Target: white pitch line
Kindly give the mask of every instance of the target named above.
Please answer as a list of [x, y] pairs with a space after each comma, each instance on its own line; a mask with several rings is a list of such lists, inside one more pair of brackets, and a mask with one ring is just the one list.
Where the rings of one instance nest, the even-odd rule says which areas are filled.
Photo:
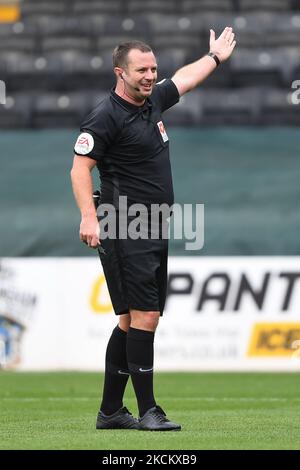
[[[246, 397], [177, 397], [160, 397], [160, 400], [173, 401], [197, 401], [218, 402], [222, 401], [235, 402], [237, 401], [242, 402], [285, 402], [289, 400], [300, 401], [300, 398], [286, 398], [270, 397], [266, 398]], [[48, 401], [58, 402], [61, 401], [80, 401], [85, 402], [92, 401], [98, 399], [98, 397], [45, 397], [41, 398], [37, 397], [2, 397], [0, 401], [21, 401], [25, 402]], [[130, 401], [135, 400], [135, 398], [128, 398], [125, 400]]]

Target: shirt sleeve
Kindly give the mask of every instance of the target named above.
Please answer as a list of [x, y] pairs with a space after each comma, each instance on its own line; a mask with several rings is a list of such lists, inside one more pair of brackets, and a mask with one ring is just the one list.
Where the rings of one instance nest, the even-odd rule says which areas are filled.
[[87, 116], [87, 117], [80, 127], [81, 132], [76, 141], [74, 149], [74, 154], [81, 156], [86, 156], [99, 162], [105, 155], [109, 146], [113, 143], [116, 133], [116, 124], [110, 113], [100, 110], [95, 110]]
[[174, 82], [170, 79], [164, 79], [156, 84], [155, 89], [161, 108], [162, 113], [174, 105], [179, 102], [180, 96], [178, 90]]

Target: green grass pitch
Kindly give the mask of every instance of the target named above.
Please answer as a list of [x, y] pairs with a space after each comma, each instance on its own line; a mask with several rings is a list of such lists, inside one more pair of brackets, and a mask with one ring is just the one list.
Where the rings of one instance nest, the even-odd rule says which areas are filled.
[[[182, 424], [183, 431], [166, 433], [119, 430], [101, 431], [95, 429], [95, 422], [103, 380], [103, 374], [74, 372], [36, 373], [4, 372], [0, 371], [0, 449], [58, 449], [157, 450], [248, 449], [300, 449], [300, 374], [293, 373], [157, 373], [155, 377], [155, 388], [157, 401], [167, 412], [170, 418]], [[136, 416], [137, 409], [131, 385], [126, 392], [124, 403]]]

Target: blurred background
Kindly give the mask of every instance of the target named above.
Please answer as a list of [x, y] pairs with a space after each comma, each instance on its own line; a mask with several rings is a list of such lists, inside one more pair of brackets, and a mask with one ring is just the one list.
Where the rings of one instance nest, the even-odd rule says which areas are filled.
[[[188, 357], [191, 370], [213, 367], [231, 367], [248, 367], [245, 358], [256, 355], [260, 336], [265, 330], [254, 331], [259, 320], [269, 323], [270, 342], [265, 341], [261, 355], [266, 359], [290, 358], [293, 351], [292, 341], [300, 339], [300, 324], [297, 306], [300, 244], [300, 220], [299, 216], [300, 182], [299, 148], [300, 98], [295, 81], [300, 80], [300, 0], [50, 0], [0, 1], [0, 79], [6, 84], [6, 102], [0, 105], [0, 138], [1, 160], [0, 185], [0, 248], [1, 264], [0, 313], [2, 320], [2, 364], [26, 368], [101, 367], [108, 332], [114, 320], [109, 302], [103, 293], [97, 255], [78, 241], [80, 217], [72, 195], [69, 173], [72, 164], [73, 148], [83, 116], [113, 87], [112, 51], [121, 40], [140, 39], [151, 45], [158, 59], [160, 79], [172, 76], [179, 67], [196, 60], [208, 51], [210, 27], [219, 35], [226, 26], [233, 26], [238, 44], [230, 60], [218, 68], [200, 87], [184, 96], [177, 105], [164, 115], [170, 143], [176, 203], [203, 203], [205, 207], [205, 243], [201, 252], [185, 251], [183, 239], [170, 242], [171, 281], [166, 313], [174, 318], [174, 330], [162, 331], [169, 348], [161, 349], [159, 359], [165, 369], [172, 369], [177, 334], [182, 336], [180, 315], [185, 310], [187, 317], [186, 342], [181, 352], [176, 349], [178, 368], [186, 369]], [[72, 323], [79, 336], [85, 327], [89, 340], [90, 353], [84, 358], [71, 345], [71, 332], [66, 339], [63, 328], [53, 327], [54, 318], [60, 324], [62, 316]], [[49, 327], [57, 341], [70, 347], [70, 361], [52, 353]], [[282, 318], [294, 323], [282, 326]], [[38, 339], [36, 350], [31, 335]], [[17, 337], [15, 347], [8, 344]], [[93, 324], [88, 331], [88, 317]], [[274, 367], [270, 361], [264, 367]], [[95, 187], [99, 179], [95, 173]]]

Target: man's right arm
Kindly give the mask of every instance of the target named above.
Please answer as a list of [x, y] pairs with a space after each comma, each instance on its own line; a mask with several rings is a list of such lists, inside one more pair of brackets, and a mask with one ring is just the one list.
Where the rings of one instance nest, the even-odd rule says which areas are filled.
[[93, 159], [85, 156], [74, 155], [73, 166], [71, 172], [71, 178], [74, 196], [81, 213], [80, 235], [80, 239], [89, 246], [96, 249], [100, 243], [100, 234], [96, 211], [93, 199], [93, 185], [91, 173], [97, 162]]

